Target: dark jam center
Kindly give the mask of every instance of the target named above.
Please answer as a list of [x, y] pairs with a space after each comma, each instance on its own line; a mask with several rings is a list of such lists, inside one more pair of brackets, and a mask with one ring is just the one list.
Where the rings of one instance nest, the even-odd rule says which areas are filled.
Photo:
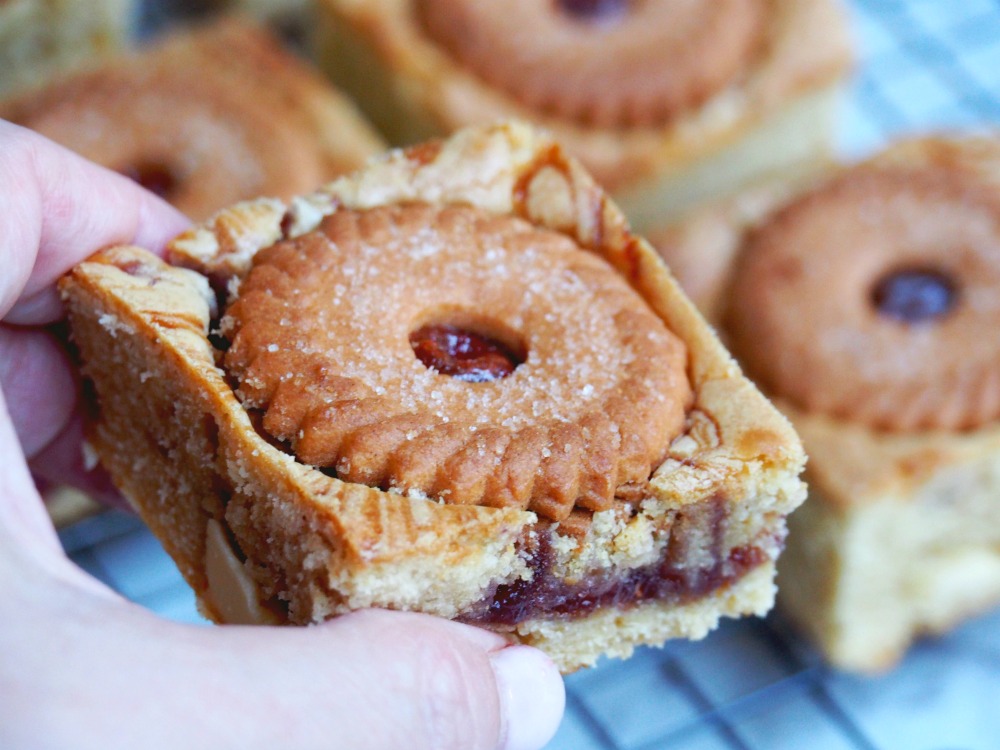
[[468, 382], [483, 382], [496, 380], [510, 375], [522, 360], [508, 347], [496, 339], [454, 326], [444, 325], [427, 325], [410, 334], [410, 343], [417, 357], [424, 365], [441, 373]]
[[872, 301], [879, 313], [900, 322], [915, 323], [930, 321], [944, 316], [952, 310], [958, 299], [958, 291], [957, 286], [951, 277], [939, 271], [928, 269], [904, 269], [889, 273], [879, 280], [872, 292]]
[[556, 5], [559, 10], [573, 18], [584, 21], [605, 23], [618, 20], [625, 16], [629, 9], [631, 0], [556, 0]]
[[553, 577], [550, 570], [551, 554], [544, 545], [531, 561], [534, 574], [531, 580], [521, 580], [509, 585], [501, 585], [483, 609], [469, 613], [462, 618], [466, 621], [501, 626], [513, 626], [521, 622], [541, 616], [574, 619], [605, 607], [625, 609], [646, 601], [660, 601], [680, 603], [694, 600], [735, 581], [769, 559], [766, 553], [753, 545], [735, 548], [706, 567], [694, 568], [679, 565], [668, 557], [655, 564], [630, 571], [620, 576], [609, 575], [569, 585]]
[[119, 169], [119, 173], [131, 179], [149, 191], [164, 199], [169, 199], [174, 193], [177, 187], [177, 180], [174, 174], [166, 165], [156, 162], [141, 162], [134, 164], [129, 164]]
[[647, 601], [682, 603], [692, 601], [737, 581], [749, 571], [767, 562], [770, 558], [762, 548], [752, 544], [723, 550], [723, 542], [728, 524], [724, 502], [717, 500], [695, 505], [675, 518], [667, 544], [659, 560], [635, 569], [596, 571], [571, 583], [562, 579], [555, 571], [556, 561], [549, 534], [541, 533], [533, 536], [523, 551], [532, 570], [532, 576], [496, 587], [495, 591], [461, 616], [464, 621], [507, 627], [542, 616], [566, 619], [574, 619], [603, 608], [627, 609]]

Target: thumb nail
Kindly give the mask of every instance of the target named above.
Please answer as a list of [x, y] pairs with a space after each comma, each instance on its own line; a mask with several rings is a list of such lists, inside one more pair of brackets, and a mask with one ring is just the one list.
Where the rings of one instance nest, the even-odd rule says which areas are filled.
[[511, 646], [495, 652], [490, 657], [498, 687], [501, 704], [501, 716], [505, 730], [500, 750], [540, 750], [554, 736], [562, 717], [565, 705], [565, 690], [561, 676], [551, 659], [536, 649], [525, 646]]

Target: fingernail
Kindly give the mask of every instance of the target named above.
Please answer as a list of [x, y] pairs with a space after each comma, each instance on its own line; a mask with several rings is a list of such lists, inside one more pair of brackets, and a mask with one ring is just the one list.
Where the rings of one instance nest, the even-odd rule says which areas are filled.
[[565, 690], [562, 679], [551, 659], [536, 649], [525, 646], [511, 646], [495, 652], [490, 656], [498, 686], [501, 703], [501, 716], [506, 728], [500, 750], [540, 750], [554, 735], [560, 723], [565, 705]]

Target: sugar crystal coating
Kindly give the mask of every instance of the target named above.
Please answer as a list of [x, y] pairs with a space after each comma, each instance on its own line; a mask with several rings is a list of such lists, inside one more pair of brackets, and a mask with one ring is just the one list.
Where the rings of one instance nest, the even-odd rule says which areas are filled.
[[[225, 356], [226, 369], [239, 382], [237, 393], [248, 407], [264, 410], [263, 429], [291, 447], [302, 462], [332, 469], [344, 480], [404, 491], [415, 489], [448, 502], [525, 507], [553, 520], [563, 518], [577, 505], [592, 510], [607, 508], [615, 496], [639, 492], [681, 428], [690, 395], [684, 346], [613, 269], [563, 235], [474, 208], [409, 205], [333, 213], [316, 231], [260, 251], [222, 325], [233, 341]], [[487, 382], [466, 382], [429, 368], [415, 356], [409, 335], [427, 323], [468, 327], [503, 341], [516, 338], [523, 344], [525, 359], [508, 376]]]

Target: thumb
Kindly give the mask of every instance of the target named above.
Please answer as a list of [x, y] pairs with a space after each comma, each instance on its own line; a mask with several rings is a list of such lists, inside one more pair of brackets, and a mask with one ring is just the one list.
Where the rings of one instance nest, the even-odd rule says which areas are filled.
[[399, 747], [433, 750], [540, 750], [557, 729], [565, 703], [564, 686], [552, 661], [534, 648], [508, 645], [499, 635], [421, 614], [371, 610], [347, 615], [315, 628], [238, 627], [200, 628], [162, 621], [113, 595], [66, 561], [36, 494], [0, 393], [0, 454], [9, 458], [0, 476], [0, 608], [0, 654], [0, 693], [14, 698], [0, 703], [0, 747], [144, 748], [148, 749], [235, 747], [249, 750], [279, 747], [372, 750]]
[[[0, 389], [0, 551], [8, 555], [24, 552], [33, 557], [43, 558], [61, 555], [61, 547], [31, 478], [3, 394]], [[0, 555], [0, 565], [6, 561]]]
[[[51, 595], [39, 606], [20, 607], [28, 617], [14, 618], [13, 635], [0, 630], [0, 645], [9, 635], [22, 645], [9, 651], [12, 663], [0, 662], [0, 688], [7, 670], [17, 686], [8, 705], [0, 704], [0, 744], [6, 747], [144, 748], [148, 750], [227, 747], [255, 750], [288, 747], [299, 750], [411, 748], [421, 750], [539, 750], [555, 732], [564, 706], [563, 684], [552, 662], [535, 648], [508, 646], [495, 634], [424, 615], [374, 610], [351, 614], [321, 626], [306, 628], [243, 627], [200, 628], [161, 621], [125, 602], [86, 596], [56, 618]], [[42, 644], [55, 639], [63, 648], [30, 648], [32, 636]]]
[[538, 650], [524, 646], [511, 646], [491, 632], [419, 614], [370, 610], [343, 617], [324, 626], [337, 650], [346, 683], [342, 689], [343, 697], [351, 706], [349, 715], [355, 717], [358, 736], [343, 746], [363, 748], [407, 747], [414, 748], [535, 750], [544, 746], [557, 729], [565, 703], [564, 685], [552, 661]]

